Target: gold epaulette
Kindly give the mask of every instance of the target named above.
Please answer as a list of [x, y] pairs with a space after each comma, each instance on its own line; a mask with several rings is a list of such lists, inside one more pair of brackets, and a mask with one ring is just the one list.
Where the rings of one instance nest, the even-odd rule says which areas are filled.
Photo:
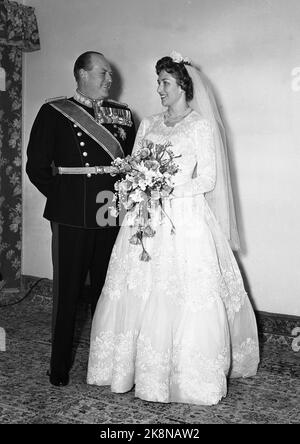
[[57, 96], [59, 97], [50, 98], [45, 100], [45, 103], [48, 103], [57, 101], [67, 99], [67, 96]]
[[128, 108], [128, 104], [116, 101], [116, 100], [109, 99], [105, 99], [106, 102], [118, 105], [124, 107]]

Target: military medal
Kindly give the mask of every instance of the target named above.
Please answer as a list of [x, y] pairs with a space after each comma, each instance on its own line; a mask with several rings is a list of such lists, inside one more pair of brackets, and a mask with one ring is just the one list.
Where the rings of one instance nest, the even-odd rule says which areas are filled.
[[[93, 108], [94, 112], [95, 120], [98, 124], [115, 124], [132, 127], [133, 123], [131, 117], [130, 111], [127, 109], [111, 106], [103, 106], [103, 100], [92, 99], [86, 96], [78, 90], [77, 90], [73, 98], [80, 103], [88, 107]], [[107, 100], [108, 105], [109, 104], [119, 103], [112, 100]], [[124, 135], [122, 131], [122, 135], [120, 132], [120, 136], [124, 141]]]

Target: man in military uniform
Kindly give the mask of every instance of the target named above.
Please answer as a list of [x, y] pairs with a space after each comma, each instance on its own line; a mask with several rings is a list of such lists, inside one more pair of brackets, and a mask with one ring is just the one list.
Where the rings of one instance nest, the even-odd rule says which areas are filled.
[[111, 252], [118, 230], [115, 221], [106, 216], [109, 198], [114, 190], [115, 178], [107, 174], [108, 168], [113, 159], [131, 154], [135, 136], [135, 130], [131, 112], [127, 105], [108, 99], [112, 78], [111, 67], [103, 55], [96, 52], [88, 52], [81, 55], [75, 62], [74, 73], [78, 88], [73, 98], [63, 98], [51, 100], [42, 106], [33, 125], [27, 152], [28, 158], [26, 170], [31, 181], [47, 199], [44, 217], [51, 221], [52, 234], [53, 290], [52, 350], [49, 376], [52, 384], [58, 386], [68, 385], [77, 303], [88, 273], [90, 274], [92, 314], [94, 312], [104, 281]]

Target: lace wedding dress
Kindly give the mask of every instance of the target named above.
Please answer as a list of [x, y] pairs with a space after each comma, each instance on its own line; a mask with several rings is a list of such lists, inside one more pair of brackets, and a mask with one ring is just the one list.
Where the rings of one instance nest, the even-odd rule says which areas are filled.
[[227, 393], [227, 377], [248, 377], [256, 374], [259, 358], [257, 330], [255, 316], [244, 288], [240, 272], [232, 251], [205, 199], [205, 194], [214, 187], [216, 171], [211, 125], [193, 110], [189, 115], [173, 127], [165, 126], [162, 113], [142, 120], [137, 136], [135, 150], [143, 138], [159, 143], [171, 142], [174, 154], [182, 156], [177, 161], [181, 169], [175, 177], [175, 198], [165, 202], [165, 210], [175, 226], [177, 234], [172, 234], [170, 220], [160, 212], [152, 221], [156, 232], [155, 237], [145, 239], [145, 247], [152, 259], [148, 262], [140, 261], [141, 246], [129, 244], [129, 239], [136, 230], [127, 225], [125, 218], [113, 250], [105, 284], [95, 314], [92, 327], [87, 382], [96, 385], [110, 385], [113, 392], [122, 393], [131, 390], [135, 385], [135, 395], [143, 400], [159, 402], [175, 402], [210, 405], [218, 403]]

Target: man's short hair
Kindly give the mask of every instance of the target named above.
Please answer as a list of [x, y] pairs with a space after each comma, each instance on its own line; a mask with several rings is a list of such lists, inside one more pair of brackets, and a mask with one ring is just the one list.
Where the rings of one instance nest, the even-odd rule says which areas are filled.
[[92, 69], [92, 56], [94, 55], [98, 55], [103, 56], [103, 54], [95, 51], [87, 51], [79, 56], [75, 62], [73, 73], [74, 71], [74, 76], [77, 82], [79, 81], [79, 70], [82, 69], [88, 71]]

